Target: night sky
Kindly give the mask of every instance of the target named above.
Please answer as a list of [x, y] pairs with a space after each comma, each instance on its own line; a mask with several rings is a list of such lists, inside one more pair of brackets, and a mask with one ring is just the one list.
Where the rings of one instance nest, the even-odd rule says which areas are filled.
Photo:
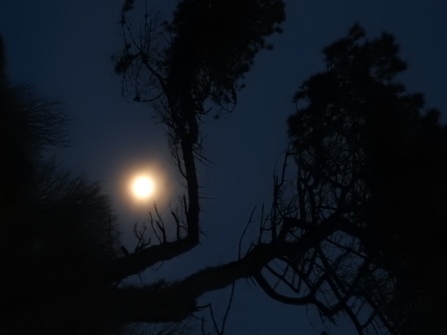
[[[148, 283], [163, 276], [172, 279], [180, 278], [205, 266], [215, 265], [236, 259], [239, 237], [254, 206], [270, 205], [275, 161], [286, 147], [286, 118], [295, 111], [291, 98], [308, 75], [324, 70], [321, 48], [345, 35], [352, 24], [358, 21], [372, 38], [384, 31], [394, 34], [401, 47], [401, 55], [410, 68], [399, 78], [411, 92], [425, 93], [428, 107], [441, 109], [443, 122], [447, 121], [447, 36], [447, 2], [443, 0], [343, 0], [285, 0], [287, 20], [283, 25], [284, 33], [271, 36], [268, 41], [274, 44], [274, 50], [259, 54], [251, 71], [246, 77], [247, 86], [238, 97], [238, 105], [233, 113], [217, 120], [209, 117], [204, 127], [206, 156], [212, 163], [208, 168], [200, 165], [199, 172], [203, 196], [211, 198], [203, 200], [202, 225], [207, 237], [202, 236], [202, 244], [189, 253], [163, 265], [158, 271], [151, 269], [142, 276]], [[6, 45], [9, 76], [16, 83], [26, 83], [35, 87], [41, 95], [62, 101], [73, 125], [70, 130], [71, 148], [57, 153], [64, 166], [74, 171], [86, 172], [92, 180], [100, 180], [104, 189], [111, 197], [123, 231], [123, 244], [132, 249], [135, 243], [130, 232], [135, 220], [146, 221], [149, 207], [131, 202], [126, 189], [129, 177], [145, 168], [155, 169], [158, 179], [158, 192], [150, 202], [156, 201], [163, 212], [176, 204], [178, 196], [184, 193], [171, 162], [162, 125], [155, 123], [149, 107], [126, 101], [121, 95], [121, 80], [113, 74], [113, 65], [108, 56], [120, 50], [121, 42], [119, 20], [122, 0], [64, 0], [17, 1], [3, 1], [0, 6], [0, 30]], [[228, 334], [320, 334], [324, 329], [315, 310], [282, 305], [270, 299], [257, 287], [242, 281], [236, 285], [236, 296], [227, 326]], [[163, 18], [169, 19], [175, 1], [149, 1], [149, 5], [160, 10]], [[224, 291], [204, 296], [199, 305], [211, 301], [224, 302], [230, 291]], [[350, 326], [330, 327], [330, 335], [349, 335]], [[254, 224], [247, 237], [255, 239], [258, 226]], [[143, 16], [135, 9], [132, 14], [136, 23]]]

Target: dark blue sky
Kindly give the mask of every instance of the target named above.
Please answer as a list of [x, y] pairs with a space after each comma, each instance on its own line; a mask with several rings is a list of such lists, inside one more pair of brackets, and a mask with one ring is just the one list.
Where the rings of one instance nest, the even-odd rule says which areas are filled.
[[[283, 34], [269, 38], [276, 48], [272, 51], [260, 53], [246, 79], [247, 87], [238, 97], [239, 104], [233, 114], [217, 121], [210, 118], [204, 130], [207, 135], [205, 144], [206, 154], [213, 164], [209, 169], [201, 168], [200, 172], [203, 194], [217, 199], [204, 201], [203, 226], [208, 236], [194, 251], [162, 267], [158, 273], [151, 269], [144, 276], [147, 281], [163, 276], [179, 278], [206, 265], [214, 265], [236, 259], [238, 239], [253, 207], [270, 201], [274, 162], [286, 145], [286, 117], [295, 111], [290, 99], [305, 78], [323, 69], [321, 48], [346, 34], [348, 28], [357, 21], [365, 28], [369, 36], [375, 36], [385, 30], [395, 35], [401, 47], [401, 57], [409, 63], [409, 70], [400, 78], [410, 91], [426, 94], [428, 107], [438, 107], [443, 113], [443, 121], [447, 121], [447, 36], [447, 2], [443, 0], [362, 0], [286, 0], [286, 20]], [[122, 184], [133, 170], [148, 165], [155, 166], [165, 174], [162, 197], [156, 200], [163, 206], [172, 198], [173, 204], [183, 190], [178, 184], [168, 154], [162, 127], [153, 123], [151, 109], [126, 102], [120, 95], [120, 79], [111, 74], [113, 67], [108, 57], [120, 48], [120, 27], [118, 23], [122, 0], [64, 0], [16, 1], [3, 1], [0, 7], [0, 32], [6, 42], [9, 74], [14, 82], [32, 84], [43, 95], [62, 100], [75, 126], [71, 129], [72, 148], [59, 154], [67, 168], [88, 173], [92, 179], [101, 180], [105, 189], [112, 197], [124, 231], [128, 231], [138, 217], [145, 218], [124, 201]], [[237, 296], [228, 325], [228, 334], [319, 334], [323, 329], [315, 312], [308, 311], [317, 331], [309, 324], [305, 308], [284, 306], [269, 299], [256, 287], [250, 289], [244, 281], [236, 287]], [[147, 1], [162, 11], [165, 18], [169, 18], [174, 1]], [[211, 297], [224, 300], [228, 292], [203, 297], [205, 304]], [[345, 327], [335, 327], [330, 335], [347, 334]], [[125, 244], [133, 245], [126, 233]], [[256, 231], [254, 226], [250, 236], [255, 237]], [[135, 11], [133, 17], [140, 19]]]

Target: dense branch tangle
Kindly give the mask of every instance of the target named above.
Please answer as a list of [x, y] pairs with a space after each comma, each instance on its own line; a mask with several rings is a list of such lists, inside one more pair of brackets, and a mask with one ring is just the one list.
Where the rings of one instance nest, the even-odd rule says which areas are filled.
[[[352, 223], [357, 208], [367, 196], [359, 176], [362, 163], [361, 152], [352, 149], [353, 138], [342, 138], [337, 131], [327, 132], [334, 125], [348, 127], [361, 121], [346, 116], [341, 120], [332, 119], [332, 124], [308, 127], [311, 132], [308, 136], [312, 142], [299, 153], [291, 151], [286, 155], [296, 157], [299, 169], [293, 205], [285, 205], [281, 196], [285, 187], [285, 173], [275, 178], [274, 197], [271, 214], [262, 220], [259, 240], [238, 260], [221, 266], [206, 268], [176, 283], [160, 283], [147, 286], [146, 290], [131, 289], [113, 291], [109, 305], [112, 312], [128, 320], [149, 322], [178, 321], [196, 311], [196, 299], [208, 291], [224, 288], [243, 278], [253, 278], [270, 297], [284, 303], [298, 305], [314, 304], [322, 316], [334, 321], [339, 312], [347, 313], [361, 335], [370, 327], [388, 322], [378, 307], [381, 302], [366, 293], [365, 286], [375, 285], [378, 291], [391, 287], [386, 276], [365, 253], [361, 241], [364, 231]], [[282, 1], [190, 1], [180, 2], [170, 24], [164, 22], [165, 31], [157, 35], [157, 16], [151, 18], [146, 11], [145, 20], [137, 36], [125, 17], [130, 8], [123, 8], [122, 24], [125, 43], [122, 53], [114, 57], [116, 72], [123, 76], [124, 94], [135, 94], [135, 101], [153, 103], [161, 120], [167, 127], [172, 156], [187, 184], [188, 197], [184, 199], [183, 216], [172, 214], [178, 227], [186, 227], [186, 236], [177, 235], [177, 240], [171, 243], [165, 239], [158, 245], [142, 248], [128, 257], [115, 262], [110, 280], [117, 280], [139, 272], [158, 262], [176, 257], [197, 245], [199, 241], [199, 187], [196, 171], [196, 160], [201, 158], [200, 124], [207, 113], [203, 105], [209, 98], [222, 109], [227, 111], [226, 105], [236, 104], [236, 93], [242, 86], [237, 82], [252, 65], [254, 56], [261, 48], [268, 48], [263, 37], [279, 30], [277, 26], [284, 18]], [[361, 311], [365, 302], [374, 307], [371, 315]], [[237, 13], [235, 20], [227, 20], [231, 13]], [[130, 306], [134, 308], [125, 310], [117, 306]], [[331, 114], [331, 105], [327, 105], [326, 113]], [[186, 223], [181, 222], [181, 217], [185, 217]]]

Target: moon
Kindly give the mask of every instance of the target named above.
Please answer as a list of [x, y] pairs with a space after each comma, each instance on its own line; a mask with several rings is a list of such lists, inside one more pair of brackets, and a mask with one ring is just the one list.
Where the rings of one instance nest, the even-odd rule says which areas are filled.
[[146, 198], [150, 196], [153, 192], [154, 190], [154, 185], [152, 181], [149, 177], [138, 177], [133, 181], [132, 185], [132, 189], [135, 196], [139, 198]]

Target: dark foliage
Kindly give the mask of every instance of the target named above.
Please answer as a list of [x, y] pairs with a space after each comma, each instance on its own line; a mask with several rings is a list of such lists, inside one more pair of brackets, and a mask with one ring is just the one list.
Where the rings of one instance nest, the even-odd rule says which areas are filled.
[[[115, 63], [115, 72], [126, 80], [126, 88], [136, 91], [127, 93], [136, 95], [134, 100], [151, 102], [160, 97], [160, 88], [166, 95], [167, 102], [174, 108], [178, 108], [179, 104], [194, 106], [199, 115], [205, 112], [202, 105], [206, 99], [210, 98], [222, 107], [236, 103], [236, 92], [245, 86], [238, 82], [250, 69], [257, 53], [263, 49], [271, 49], [272, 45], [266, 43], [265, 38], [275, 32], [281, 32], [280, 24], [285, 20], [284, 3], [279, 0], [270, 1], [264, 0], [223, 1], [205, 0], [186, 0], [179, 1], [172, 20], [163, 22], [164, 31], [157, 26], [157, 15], [152, 18], [146, 11], [144, 23], [139, 32], [132, 30], [126, 15], [130, 8], [127, 1], [124, 6], [122, 18], [123, 36], [125, 41], [122, 52], [112, 57]], [[163, 34], [163, 40], [158, 36]], [[170, 117], [164, 116], [164, 121]]]
[[[381, 302], [391, 327], [399, 334], [442, 334], [445, 329], [443, 301], [447, 298], [447, 292], [443, 284], [441, 273], [446, 271], [445, 259], [447, 250], [442, 240], [447, 231], [444, 224], [447, 219], [443, 191], [447, 185], [447, 128], [439, 123], [439, 112], [435, 110], [424, 110], [424, 95], [407, 93], [404, 86], [394, 81], [395, 76], [406, 68], [405, 63], [397, 55], [399, 49], [392, 35], [384, 33], [380, 38], [369, 40], [360, 26], [354, 25], [347, 37], [323, 49], [327, 64], [327, 70], [312, 77], [305, 82], [295, 97], [295, 102], [306, 101], [306, 106], [289, 118], [289, 134], [293, 143], [295, 159], [302, 170], [312, 171], [317, 188], [329, 187], [350, 193], [349, 202], [337, 204], [348, 207], [346, 213], [355, 228], [356, 235], [363, 245], [363, 252], [374, 262], [382, 267], [395, 282], [391, 300]], [[375, 286], [371, 282], [366, 289], [373, 290]]]
[[[0, 249], [2, 274], [0, 300], [2, 334], [36, 334], [65, 333], [69, 323], [80, 316], [75, 316], [76, 307], [67, 308], [67, 296], [76, 295], [80, 299], [95, 291], [101, 278], [100, 271], [104, 264], [112, 260], [118, 237], [115, 220], [107, 197], [101, 194], [98, 184], [89, 182], [84, 175], [75, 176], [61, 168], [54, 159], [47, 160], [44, 155], [51, 147], [68, 145], [64, 131], [69, 122], [60, 109], [60, 103], [38, 97], [31, 87], [23, 85], [12, 85], [6, 76], [6, 68], [1, 68], [3, 75], [0, 79], [0, 115], [2, 154], [0, 189], [2, 216], [0, 222], [2, 230], [2, 241]], [[6, 59], [3, 47], [0, 59]], [[76, 321], [81, 327], [83, 322]], [[94, 322], [88, 328], [94, 328]]]
[[206, 82], [209, 86], [203, 93], [209, 94], [216, 103], [227, 103], [225, 95], [234, 94], [233, 90], [242, 88], [235, 83], [249, 71], [254, 62], [254, 58], [261, 49], [273, 47], [265, 43], [265, 37], [273, 33], [282, 31], [279, 25], [285, 18], [283, 1], [238, 0], [220, 1], [189, 0], [180, 2], [175, 12], [171, 23], [164, 22], [166, 31], [173, 36], [172, 44], [166, 50], [167, 60], [166, 65], [167, 81], [168, 85], [177, 85], [170, 89], [175, 91], [179, 88], [191, 88], [193, 92], [185, 92], [185, 94], [194, 94], [194, 88], [198, 85], [204, 85], [204, 79], [199, 76], [206, 72]]

